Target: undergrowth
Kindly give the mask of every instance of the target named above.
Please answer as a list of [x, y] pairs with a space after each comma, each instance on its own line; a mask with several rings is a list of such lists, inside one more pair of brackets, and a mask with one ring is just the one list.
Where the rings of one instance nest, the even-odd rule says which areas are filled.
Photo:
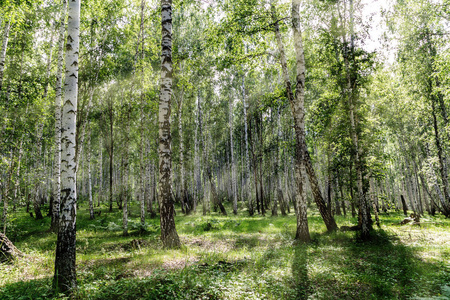
[[[159, 238], [159, 219], [148, 219], [145, 226], [140, 225], [138, 211], [131, 211], [129, 224], [130, 235], [123, 238], [121, 227], [121, 210], [110, 213], [103, 206], [101, 216], [91, 221], [86, 209], [80, 209], [77, 224], [77, 269], [78, 289], [72, 298], [79, 299], [436, 299], [450, 299], [450, 221], [441, 217], [426, 217], [426, 222], [422, 226], [398, 225], [403, 216], [399, 213], [381, 214], [382, 228], [372, 231], [372, 241], [363, 243], [358, 241], [353, 232], [340, 232], [328, 233], [318, 213], [314, 211], [309, 211], [309, 220], [312, 242], [308, 244], [296, 244], [294, 240], [295, 232], [295, 215], [274, 217], [262, 216], [247, 217], [243, 211], [239, 216], [224, 217], [214, 213], [210, 216], [202, 216], [198, 213], [184, 217], [181, 212], [177, 212], [176, 225], [183, 244], [180, 250], [163, 250]], [[22, 211], [13, 216], [7, 235], [24, 254], [23, 258], [10, 265], [0, 265], [0, 299], [68, 299], [63, 295], [53, 294], [52, 281], [56, 235], [48, 231], [50, 224], [49, 218], [37, 221]], [[339, 226], [353, 224], [357, 221], [349, 217], [336, 216]]]

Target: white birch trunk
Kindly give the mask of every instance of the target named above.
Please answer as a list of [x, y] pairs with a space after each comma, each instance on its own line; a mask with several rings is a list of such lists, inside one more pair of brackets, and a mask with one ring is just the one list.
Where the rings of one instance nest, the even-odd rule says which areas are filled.
[[141, 227], [143, 231], [145, 224], [145, 207], [146, 199], [145, 195], [144, 180], [148, 183], [148, 179], [146, 169], [146, 163], [144, 160], [144, 147], [145, 149], [144, 140], [144, 134], [145, 130], [144, 126], [145, 122], [144, 107], [144, 97], [141, 93], [141, 118], [140, 149], [140, 157], [139, 155], [140, 163], [140, 168], [139, 189], [140, 211], [140, 215]]
[[103, 198], [103, 141], [101, 137], [100, 136], [99, 153], [99, 181], [98, 188], [97, 203], [97, 207], [100, 207], [100, 203]]
[[184, 137], [183, 132], [182, 115], [182, 111], [184, 94], [184, 90], [182, 90], [181, 93], [178, 105], [178, 124], [180, 143], [180, 196], [182, 208], [185, 213], [188, 214], [191, 209], [188, 205], [187, 200], [186, 194], [185, 177], [184, 154]]
[[75, 159], [76, 145], [76, 127], [78, 84], [78, 71], [80, 12], [80, 0], [70, 0], [69, 5], [68, 37], [67, 35], [65, 66], [66, 66], [65, 79], [65, 91], [63, 108], [62, 129], [61, 183], [61, 191], [62, 193], [60, 218], [56, 250], [54, 283], [59, 291], [65, 292], [75, 290], [77, 286], [76, 279], [76, 206], [77, 199], [76, 180], [76, 163]]
[[176, 230], [174, 218], [174, 206], [172, 198], [172, 179], [171, 136], [171, 120], [170, 122], [173, 74], [172, 53], [172, 0], [161, 0], [161, 6], [162, 38], [161, 47], [162, 47], [160, 91], [159, 108], [159, 162], [160, 166], [159, 171], [159, 191], [160, 211], [161, 233], [161, 240], [165, 248], [178, 248], [181, 244]]
[[196, 211], [197, 203], [200, 198], [201, 190], [202, 187], [201, 184], [200, 159], [199, 150], [199, 121], [200, 123], [199, 116], [200, 114], [199, 97], [197, 93], [196, 102], [196, 126], [195, 130], [194, 155], [194, 183], [195, 181], [194, 188], [194, 206], [193, 208], [194, 212]]
[[237, 215], [237, 192], [236, 171], [236, 166], [234, 156], [234, 151], [233, 130], [233, 101], [234, 100], [230, 99], [229, 108], [229, 122], [230, 140], [231, 162], [232, 191], [233, 197], [233, 214]]
[[88, 183], [88, 193], [89, 203], [90, 219], [93, 220], [94, 218], [94, 207], [92, 191], [92, 187], [91, 166], [91, 154], [92, 150], [91, 143], [91, 133], [90, 124], [88, 124], [87, 141], [87, 153]]
[[43, 127], [43, 123], [38, 124], [36, 136], [37, 137], [36, 150], [35, 157], [36, 155], [35, 168], [35, 178], [34, 182], [35, 182], [33, 203], [35, 215], [35, 219], [43, 219], [40, 207], [41, 205], [40, 191], [42, 176], [42, 169], [43, 167], [41, 163], [42, 145]]
[[122, 209], [123, 213], [123, 236], [128, 236], [128, 202], [131, 198], [129, 179], [129, 134], [130, 112], [131, 108], [129, 104], [125, 104], [126, 113], [125, 128], [124, 160], [123, 164], [124, 168], [123, 173], [123, 205]]
[[[4, 196], [3, 201], [4, 207], [2, 216], [3, 226], [3, 234], [6, 234], [7, 223], [8, 213], [8, 209], [9, 193], [12, 176], [14, 166], [13, 165], [13, 151], [11, 150], [10, 154], [10, 158], [8, 168], [6, 182]], [[2, 187], [2, 184], [0, 184], [0, 187]]]
[[[347, 89], [349, 108], [349, 115], [351, 126], [351, 137], [353, 144], [355, 155], [355, 160], [357, 175], [358, 199], [359, 199], [361, 215], [361, 234], [363, 239], [368, 239], [370, 235], [370, 228], [368, 211], [368, 205], [365, 193], [364, 192], [363, 185], [362, 162], [360, 156], [360, 151], [357, 131], [356, 130], [355, 109], [355, 105], [354, 92], [352, 82], [350, 75], [350, 67], [348, 58], [346, 53], [344, 57], [347, 76]], [[354, 47], [353, 24], [353, 0], [350, 0], [350, 12], [351, 50], [352, 52]]]
[[0, 54], [0, 91], [2, 90], [2, 86], [4, 75], [5, 64], [6, 58], [6, 53], [9, 39], [9, 35], [11, 24], [11, 19], [9, 19], [4, 28], [3, 35], [2, 46]]
[[242, 79], [242, 90], [243, 100], [244, 122], [244, 127], [245, 149], [245, 161], [244, 182], [245, 186], [244, 187], [244, 197], [247, 197], [249, 214], [252, 215], [254, 214], [254, 209], [253, 205], [252, 194], [250, 190], [251, 182], [250, 173], [251, 175], [250, 168], [249, 148], [248, 135], [248, 124], [247, 122], [248, 118], [247, 114], [248, 108], [248, 103], [246, 102], [245, 81], [245, 76]]
[[58, 47], [58, 55], [57, 76], [55, 92], [56, 95], [55, 100], [55, 146], [54, 169], [54, 176], [53, 195], [54, 199], [52, 205], [52, 211], [51, 230], [57, 232], [59, 223], [61, 195], [61, 123], [61, 109], [62, 87], [63, 60], [64, 52], [64, 43], [65, 23], [67, 7], [67, 1], [63, 0], [62, 3], [63, 4], [61, 12]]

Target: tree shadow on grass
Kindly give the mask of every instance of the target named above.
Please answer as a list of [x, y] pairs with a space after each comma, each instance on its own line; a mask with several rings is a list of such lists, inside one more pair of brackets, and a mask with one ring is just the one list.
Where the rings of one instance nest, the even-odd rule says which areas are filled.
[[295, 285], [295, 289], [296, 299], [307, 299], [310, 292], [310, 281], [308, 277], [308, 252], [307, 254], [308, 245], [304, 244], [299, 244], [295, 246], [294, 253], [294, 257], [292, 265], [292, 271], [293, 281]]
[[0, 299], [5, 300], [30, 299], [38, 300], [51, 299], [55, 297], [54, 293], [52, 289], [52, 281], [53, 277], [45, 277], [47, 278], [25, 281], [21, 281], [10, 284], [0, 287]]
[[415, 249], [404, 245], [398, 237], [383, 230], [379, 230], [372, 233], [372, 239], [366, 243], [358, 242], [350, 244], [348, 254], [353, 266], [354, 274], [357, 275], [361, 283], [363, 294], [374, 299], [406, 299], [411, 297], [415, 294], [426, 293], [432, 291], [439, 292], [439, 286], [432, 286], [436, 279], [433, 275], [439, 271], [439, 266], [423, 261]]
[[345, 233], [338, 232], [331, 235], [316, 236], [317, 240], [309, 245], [302, 245], [296, 246], [292, 267], [292, 274], [298, 299], [307, 299], [310, 295], [316, 299], [408, 299], [415, 295], [436, 295], [440, 290], [439, 285], [444, 279], [440, 280], [437, 275], [442, 269], [436, 264], [424, 262], [418, 255], [415, 249], [404, 245], [397, 237], [382, 230], [372, 232], [372, 240], [368, 242], [359, 242]]

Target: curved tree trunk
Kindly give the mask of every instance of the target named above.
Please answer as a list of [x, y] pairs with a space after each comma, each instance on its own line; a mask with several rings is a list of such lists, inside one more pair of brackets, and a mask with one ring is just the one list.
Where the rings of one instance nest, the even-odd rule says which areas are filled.
[[[328, 231], [333, 231], [337, 229], [337, 225], [334, 219], [328, 211], [320, 190], [318, 180], [314, 170], [304, 137], [302, 139], [299, 131], [300, 145], [298, 145], [300, 155], [303, 155], [303, 162], [308, 175], [313, 195], [315, 202], [318, 207]], [[283, 74], [287, 92], [293, 114], [304, 114], [304, 111], [295, 111], [292, 105], [294, 102], [294, 94], [293, 94], [287, 66], [287, 62], [278, 22], [275, 22], [275, 34], [278, 46]], [[297, 61], [301, 64], [302, 60], [301, 57], [303, 52], [302, 49], [298, 49], [301, 44], [301, 36], [300, 25], [299, 20], [295, 22], [299, 25], [295, 34], [300, 43], [296, 42], [297, 46], [296, 48], [298, 52], [297, 57], [298, 55]], [[300, 115], [297, 118], [298, 125], [296, 125], [296, 129], [300, 131], [305, 125], [301, 125], [304, 119], [299, 119]], [[293, 6], [298, 12], [299, 2], [300, 1], [294, 0]], [[302, 80], [300, 72], [297, 76], [297, 80]], [[273, 9], [273, 20], [276, 21], [276, 15]], [[304, 85], [299, 84], [300, 90], [304, 89]], [[301, 94], [299, 90], [299, 97]], [[299, 19], [299, 17], [295, 18]], [[297, 132], [296, 137], [297, 139]]]

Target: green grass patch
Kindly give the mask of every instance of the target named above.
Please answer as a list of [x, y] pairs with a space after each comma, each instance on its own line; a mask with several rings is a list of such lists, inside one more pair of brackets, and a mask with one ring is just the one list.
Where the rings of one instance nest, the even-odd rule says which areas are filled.
[[[297, 245], [294, 240], [296, 223], [294, 215], [274, 217], [260, 216], [249, 217], [242, 213], [238, 216], [223, 217], [215, 213], [209, 216], [196, 215], [184, 216], [177, 210], [176, 226], [184, 246], [178, 250], [164, 250], [159, 239], [159, 219], [148, 219], [143, 232], [139, 222], [137, 204], [130, 214], [130, 236], [122, 237], [120, 210], [110, 213], [103, 207], [101, 216], [91, 221], [85, 207], [80, 207], [77, 222], [77, 272], [79, 288], [75, 295], [76, 299], [434, 299], [445, 299], [450, 296], [450, 221], [441, 217], [426, 217], [423, 226], [397, 225], [402, 218], [400, 213], [381, 214], [382, 228], [374, 230], [371, 242], [360, 243], [353, 232], [340, 232], [328, 233], [318, 213], [314, 211], [309, 212], [309, 225], [313, 241], [306, 245]], [[14, 215], [8, 235], [18, 248], [25, 253], [25, 257], [12, 265], [0, 265], [0, 299], [65, 299], [65, 295], [55, 295], [52, 290], [52, 281], [56, 235], [48, 231], [50, 224], [49, 217], [37, 222], [23, 211]], [[336, 220], [340, 226], [354, 224], [356, 219], [338, 216]]]

